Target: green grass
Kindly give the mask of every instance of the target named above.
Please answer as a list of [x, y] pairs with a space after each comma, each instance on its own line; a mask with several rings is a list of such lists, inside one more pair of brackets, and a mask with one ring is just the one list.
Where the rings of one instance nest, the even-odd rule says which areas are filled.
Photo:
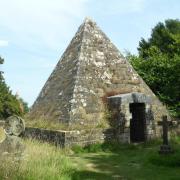
[[6, 179], [19, 180], [23, 179], [32, 180], [39, 179], [43, 180], [50, 179], [57, 179], [88, 180], [92, 179], [103, 180], [119, 179], [138, 180], [176, 180], [180, 179], [180, 137], [174, 137], [172, 144], [174, 149], [174, 153], [166, 156], [158, 154], [158, 152], [161, 141], [154, 141], [137, 145], [133, 145], [112, 143], [96, 144], [84, 147], [75, 146], [71, 149], [62, 150], [46, 143], [41, 143], [34, 141], [26, 140], [25, 142], [26, 146], [25, 159], [19, 166], [8, 166], [4, 166], [0, 165], [0, 179]]
[[62, 179], [70, 179], [70, 176], [74, 170], [72, 164], [68, 158], [67, 159], [65, 150], [60, 149], [48, 144], [49, 143], [41, 143], [36, 141], [26, 140], [25, 142], [26, 148], [23, 159], [20, 163], [16, 162], [13, 157], [8, 157], [5, 162], [4, 160], [0, 164], [0, 179], [19, 180], [23, 179], [28, 180], [48, 180], [53, 179], [51, 180]]
[[[116, 178], [133, 179], [179, 179], [180, 175], [180, 153], [179, 148], [180, 150], [179, 138], [175, 138], [173, 143], [173, 147], [176, 153], [165, 156], [158, 154], [160, 141], [152, 141], [144, 144], [134, 145], [123, 144], [119, 145], [115, 143], [109, 144], [98, 144], [92, 145], [82, 148], [76, 146], [72, 149], [78, 154], [76, 158], [79, 169], [80, 170], [73, 174], [75, 179], [88, 179], [87, 176], [91, 179], [112, 179]], [[87, 165], [91, 165], [91, 171]], [[81, 169], [85, 169], [82, 171]]]
[[73, 175], [73, 179], [118, 179], [124, 179], [141, 180], [139, 179], [148, 180], [159, 180], [180, 179], [180, 141], [173, 142], [174, 153], [169, 155], [162, 155], [158, 154], [159, 146], [161, 141], [154, 141], [145, 144], [135, 145], [125, 145], [111, 144], [93, 145], [86, 147], [82, 149], [75, 147], [74, 149], [77, 154], [76, 158], [73, 158], [76, 162], [78, 169]]

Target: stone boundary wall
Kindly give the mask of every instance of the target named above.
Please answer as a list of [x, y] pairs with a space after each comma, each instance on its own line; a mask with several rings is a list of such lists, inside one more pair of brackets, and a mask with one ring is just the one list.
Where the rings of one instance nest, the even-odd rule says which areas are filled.
[[22, 135], [22, 137], [35, 139], [47, 142], [52, 143], [58, 146], [63, 147], [70, 147], [74, 145], [79, 145], [83, 146], [99, 142], [111, 141], [115, 139], [115, 134], [113, 129], [95, 129], [83, 130], [79, 130], [67, 131], [59, 130], [53, 131], [55, 130], [49, 130], [36, 128], [26, 127], [25, 131]]

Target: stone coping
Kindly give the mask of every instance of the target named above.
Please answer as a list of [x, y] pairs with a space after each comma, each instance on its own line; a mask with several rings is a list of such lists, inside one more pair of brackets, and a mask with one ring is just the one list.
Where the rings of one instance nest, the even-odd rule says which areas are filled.
[[75, 130], [55, 130], [43, 128], [34, 127], [26, 126], [25, 130], [28, 129], [32, 129], [36, 130], [34, 129], [45, 131], [61, 132], [64, 133], [75, 132], [79, 132], [77, 131], [82, 132], [96, 131], [100, 130], [99, 131], [112, 129], [114, 128], [93, 128], [87, 129], [77, 130], [79, 129]]
[[133, 103], [149, 103], [149, 105], [152, 101], [151, 99], [148, 95], [142, 94], [144, 93], [132, 92], [134, 93], [129, 93], [121, 94], [113, 96], [107, 97], [109, 101], [110, 100], [116, 100], [114, 99], [121, 101], [119, 102], [128, 103], [126, 102]]

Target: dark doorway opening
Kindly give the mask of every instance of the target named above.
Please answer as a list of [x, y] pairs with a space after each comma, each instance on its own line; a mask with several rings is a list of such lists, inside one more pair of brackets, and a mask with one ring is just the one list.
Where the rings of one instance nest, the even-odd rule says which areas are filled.
[[145, 104], [143, 103], [131, 103], [130, 106], [130, 111], [132, 114], [132, 119], [130, 121], [130, 138], [131, 142], [144, 142], [146, 139], [146, 134], [145, 136], [146, 129], [145, 112]]

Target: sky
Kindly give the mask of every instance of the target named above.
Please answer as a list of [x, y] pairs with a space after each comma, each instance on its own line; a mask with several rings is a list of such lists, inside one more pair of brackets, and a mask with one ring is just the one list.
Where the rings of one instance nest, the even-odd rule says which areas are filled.
[[142, 37], [146, 39], [150, 37], [151, 30], [158, 22], [162, 22], [166, 19], [180, 19], [180, 0], [0, 0], [0, 55], [5, 61], [0, 70], [3, 70], [5, 79], [14, 94], [17, 92], [29, 105], [33, 104], [44, 84], [52, 71], [80, 25], [83, 21], [85, 17], [91, 17], [113, 42], [122, 53], [127, 50], [134, 54], [137, 54], [138, 43]]

